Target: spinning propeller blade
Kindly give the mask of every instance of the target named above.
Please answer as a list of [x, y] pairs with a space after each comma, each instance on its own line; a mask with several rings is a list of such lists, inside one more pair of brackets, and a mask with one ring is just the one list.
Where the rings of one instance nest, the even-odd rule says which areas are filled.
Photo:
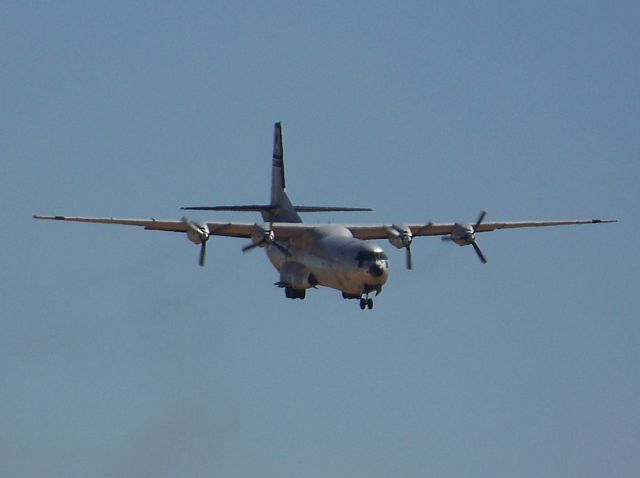
[[279, 250], [286, 256], [290, 256], [289, 251], [284, 247], [276, 242], [272, 229], [273, 223], [271, 222], [268, 229], [265, 229], [257, 224], [255, 225], [256, 231], [262, 232], [262, 237], [257, 241], [252, 242], [252, 243], [242, 247], [243, 254], [251, 250], [257, 247], [272, 245]]
[[478, 219], [476, 223], [473, 227], [474, 233], [483, 221], [487, 213], [487, 211], [483, 210], [480, 214]]
[[410, 246], [409, 244], [406, 248], [406, 267], [408, 270], [412, 270], [412, 255]]
[[486, 257], [477, 244], [475, 234], [487, 215], [487, 211], [482, 210], [475, 224], [473, 225], [456, 223], [450, 235], [441, 237], [443, 241], [450, 241], [454, 242], [460, 246], [464, 246], [471, 245], [474, 249], [479, 259], [484, 264], [488, 263]]
[[244, 253], [248, 252], [253, 249], [260, 246], [262, 244], [260, 243], [252, 243], [248, 245], [242, 247], [242, 252]]
[[192, 243], [201, 244], [201, 246], [198, 264], [202, 267], [205, 265], [206, 251], [206, 244], [210, 236], [210, 232], [206, 224], [199, 224], [192, 221], [186, 217], [182, 217], [182, 222], [187, 226], [187, 236]]
[[199, 265], [202, 267], [206, 266], [205, 265], [206, 251], [206, 241], [205, 241], [201, 243], [201, 247], [199, 259]]
[[483, 264], [486, 264], [487, 263], [487, 259], [486, 258], [479, 247], [475, 241], [474, 240], [471, 244], [473, 247], [480, 260]]
[[[411, 271], [412, 267], [412, 259], [411, 246], [413, 238], [412, 232], [407, 226], [394, 224], [390, 227], [385, 228], [388, 234], [389, 241], [397, 248], [406, 248], [406, 268]], [[429, 223], [426, 227], [429, 227]]]

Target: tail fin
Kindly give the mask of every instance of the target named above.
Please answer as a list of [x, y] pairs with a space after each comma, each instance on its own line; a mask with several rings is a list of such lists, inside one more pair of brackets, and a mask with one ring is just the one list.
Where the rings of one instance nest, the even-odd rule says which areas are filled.
[[263, 211], [262, 214], [265, 220], [277, 222], [288, 222], [301, 223], [302, 221], [288, 197], [285, 191], [286, 186], [284, 160], [284, 153], [282, 137], [282, 127], [280, 121], [274, 124], [274, 138], [272, 168], [271, 197], [271, 201], [270, 205], [274, 207], [274, 210], [269, 212]]
[[276, 122], [274, 126], [273, 155], [272, 166], [271, 199], [271, 204], [276, 205], [282, 193], [284, 193], [286, 187], [284, 165], [284, 154], [282, 138], [282, 127], [280, 122]]
[[277, 122], [274, 126], [274, 139], [272, 169], [271, 196], [270, 204], [239, 205], [225, 206], [206, 206], [182, 207], [183, 210], [222, 211], [260, 212], [265, 222], [299, 223], [303, 222], [298, 212], [326, 212], [349, 211], [372, 211], [368, 208], [337, 207], [317, 206], [293, 206], [285, 191], [286, 184], [285, 179], [284, 157], [281, 122]]

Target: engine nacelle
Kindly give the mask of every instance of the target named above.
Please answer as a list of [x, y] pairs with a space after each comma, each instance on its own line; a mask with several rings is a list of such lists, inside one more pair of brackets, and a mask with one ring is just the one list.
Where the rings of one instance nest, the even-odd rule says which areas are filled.
[[472, 244], [475, 240], [475, 232], [473, 226], [469, 224], [456, 223], [450, 235], [450, 239], [455, 243], [460, 246], [466, 246]]
[[208, 226], [204, 223], [200, 224], [196, 223], [187, 223], [187, 238], [195, 244], [201, 244], [207, 241], [209, 237], [210, 233]]
[[314, 274], [309, 271], [306, 267], [299, 263], [295, 262], [286, 262], [280, 272], [280, 282], [286, 284], [295, 289], [306, 289], [314, 287], [318, 284], [318, 281]]
[[411, 244], [412, 240], [412, 234], [410, 228], [406, 226], [402, 225], [394, 225], [387, 229], [388, 235], [388, 239], [391, 244], [398, 249], [407, 247]]
[[275, 235], [273, 231], [265, 229], [257, 224], [253, 229], [251, 236], [251, 240], [253, 244], [259, 247], [266, 247], [267, 245], [272, 244], [275, 239]]

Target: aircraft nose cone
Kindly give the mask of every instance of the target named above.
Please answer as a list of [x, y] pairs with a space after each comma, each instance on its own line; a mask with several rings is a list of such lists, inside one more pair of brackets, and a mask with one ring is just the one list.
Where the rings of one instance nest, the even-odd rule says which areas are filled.
[[383, 275], [384, 274], [384, 270], [380, 265], [374, 264], [369, 267], [369, 273], [374, 277], [379, 277]]

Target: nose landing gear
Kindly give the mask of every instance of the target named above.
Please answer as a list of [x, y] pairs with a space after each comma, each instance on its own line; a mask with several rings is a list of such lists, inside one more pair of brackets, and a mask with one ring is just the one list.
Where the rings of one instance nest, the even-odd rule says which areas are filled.
[[362, 293], [357, 294], [353, 294], [342, 291], [342, 297], [345, 299], [359, 299], [359, 303], [361, 310], [369, 309], [369, 310], [373, 309], [373, 299], [369, 297], [369, 293], [375, 291], [377, 296], [380, 293], [381, 289], [380, 287], [376, 288], [367, 288], [364, 294], [364, 298]]
[[306, 290], [304, 289], [295, 289], [289, 286], [285, 286], [285, 294], [287, 298], [292, 299], [305, 299], [306, 295]]

